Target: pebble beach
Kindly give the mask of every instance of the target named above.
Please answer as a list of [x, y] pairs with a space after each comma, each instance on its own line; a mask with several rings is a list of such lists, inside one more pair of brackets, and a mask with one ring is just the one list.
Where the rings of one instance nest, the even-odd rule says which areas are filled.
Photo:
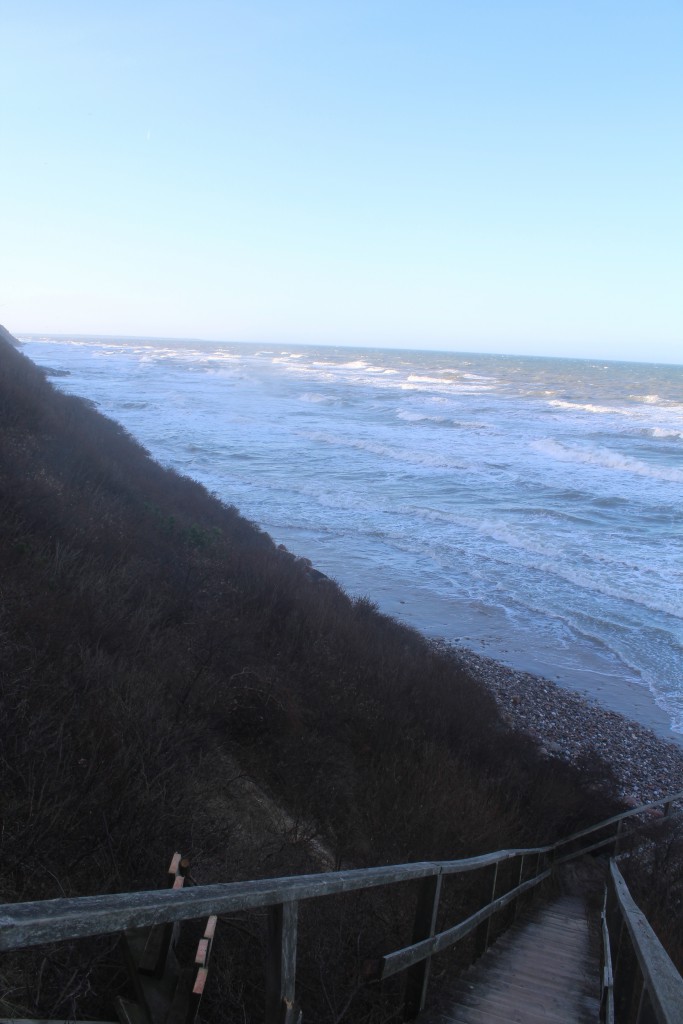
[[476, 653], [458, 645], [438, 644], [446, 650], [492, 693], [505, 721], [511, 726], [529, 733], [547, 755], [577, 764], [590, 755], [597, 754], [610, 765], [618, 781], [621, 796], [628, 803], [637, 806], [683, 790], [683, 747], [659, 737], [651, 730], [545, 678], [511, 668], [498, 661]]

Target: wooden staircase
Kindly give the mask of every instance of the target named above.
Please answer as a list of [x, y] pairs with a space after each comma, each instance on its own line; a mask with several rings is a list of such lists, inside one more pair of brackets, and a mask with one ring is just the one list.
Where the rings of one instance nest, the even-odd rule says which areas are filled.
[[[628, 889], [615, 858], [625, 856], [624, 846], [637, 843], [643, 820], [649, 823], [647, 842], [656, 842], [652, 824], [679, 828], [683, 822], [674, 808], [683, 804], [683, 791], [621, 813], [543, 847], [502, 850], [454, 861], [431, 861], [187, 887], [183, 858], [173, 857], [167, 889], [109, 894], [0, 905], [0, 952], [120, 933], [134, 998], [117, 1001], [119, 1024], [194, 1024], [205, 983], [214, 933], [222, 915], [265, 910], [268, 924], [264, 985], [265, 1024], [301, 1024], [296, 987], [298, 908], [301, 902], [412, 882], [416, 895], [413, 933], [409, 944], [363, 963], [363, 979], [370, 985], [405, 972], [404, 1019], [429, 1024], [580, 1024], [587, 1020], [609, 1024], [683, 1024], [683, 980]], [[484, 955], [447, 990], [435, 995], [437, 1009], [425, 1009], [431, 960], [468, 937]], [[593, 943], [582, 900], [589, 855], [613, 853], [609, 864], [597, 942]], [[439, 913], [441, 890], [459, 878], [461, 888], [468, 877], [480, 880], [471, 890], [481, 896], [462, 907], [467, 916], [445, 927]], [[187, 938], [199, 939], [193, 964], [176, 958], [176, 936], [184, 922], [196, 922]], [[507, 923], [512, 915], [516, 920], [488, 950], [489, 937], [502, 929], [491, 922]], [[527, 902], [536, 892], [538, 909], [530, 914]], [[565, 895], [552, 895], [559, 883]]]
[[584, 899], [578, 896], [562, 896], [522, 917], [460, 978], [437, 995], [436, 1006], [420, 1015], [418, 1024], [590, 1024], [598, 1022], [600, 1005], [599, 957], [595, 942], [592, 943]]

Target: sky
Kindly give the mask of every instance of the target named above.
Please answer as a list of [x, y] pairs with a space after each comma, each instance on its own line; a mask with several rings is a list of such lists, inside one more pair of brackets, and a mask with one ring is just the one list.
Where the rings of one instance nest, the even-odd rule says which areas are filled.
[[0, 0], [0, 133], [0, 321], [13, 332], [105, 334], [287, 343], [339, 344], [683, 362], [683, 4], [678, 0], [362, 0], [137, 1]]

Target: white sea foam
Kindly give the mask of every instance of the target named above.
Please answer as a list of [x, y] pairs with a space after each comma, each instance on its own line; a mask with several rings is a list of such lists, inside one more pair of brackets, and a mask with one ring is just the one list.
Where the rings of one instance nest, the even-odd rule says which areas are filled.
[[[66, 392], [85, 395], [122, 421], [161, 462], [191, 473], [279, 539], [301, 536], [300, 554], [322, 555], [324, 571], [373, 596], [410, 589], [412, 621], [433, 632], [437, 628], [463, 635], [455, 609], [466, 603], [473, 616], [507, 632], [516, 649], [555, 651], [562, 667], [601, 663], [627, 666], [651, 685], [663, 707], [680, 718], [683, 536], [680, 521], [683, 369], [569, 361], [367, 351], [142, 339], [27, 339], [25, 351], [43, 365], [70, 372], [55, 383]], [[435, 607], [444, 609], [438, 627], [430, 618]]]
[[548, 402], [548, 406], [556, 409], [581, 412], [586, 412], [603, 415], [632, 415], [633, 411], [622, 408], [616, 408], [612, 406], [603, 406], [590, 403], [578, 403], [555, 399]]
[[658, 439], [666, 439], [683, 440], [683, 431], [673, 430], [658, 427], [648, 429], [647, 433], [651, 436]]
[[407, 422], [420, 422], [429, 420], [431, 418], [426, 414], [407, 411], [400, 411], [396, 414], [398, 418]]
[[423, 451], [408, 449], [398, 446], [383, 444], [369, 439], [353, 438], [343, 435], [332, 435], [321, 432], [299, 432], [300, 436], [305, 437], [310, 441], [340, 448], [347, 448], [376, 455], [394, 461], [418, 468], [422, 467], [437, 469], [457, 469], [464, 468], [465, 464], [462, 460], [453, 459], [446, 456]]
[[424, 421], [438, 423], [442, 423], [449, 422], [449, 418], [444, 416], [431, 416], [427, 414], [404, 410], [397, 412], [396, 417], [407, 422], [422, 422]]
[[303, 401], [314, 404], [324, 404], [322, 405], [334, 404], [337, 400], [335, 397], [317, 392], [305, 392], [299, 396], [300, 400]]
[[580, 464], [632, 474], [675, 483], [683, 483], [683, 470], [672, 467], [650, 465], [638, 459], [603, 448], [586, 449], [570, 448], [550, 438], [547, 438], [531, 442], [531, 447], [540, 453], [561, 462]]
[[407, 383], [450, 386], [455, 382], [451, 379], [442, 377], [435, 377], [416, 374], [410, 374], [407, 378]]

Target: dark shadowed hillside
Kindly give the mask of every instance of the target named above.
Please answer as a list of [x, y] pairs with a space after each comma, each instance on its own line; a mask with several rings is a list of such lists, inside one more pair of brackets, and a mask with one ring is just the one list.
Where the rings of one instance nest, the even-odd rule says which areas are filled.
[[[0, 335], [0, 616], [2, 827], [0, 838], [0, 896], [6, 901], [156, 886], [174, 848], [190, 855], [197, 882], [464, 855], [543, 840], [604, 816], [612, 807], [607, 770], [600, 763], [578, 771], [542, 757], [533, 742], [503, 725], [487, 692], [416, 633], [379, 614], [367, 600], [355, 601], [194, 482], [158, 465], [123, 429], [83, 401], [57, 392], [3, 331]], [[122, 976], [111, 943], [55, 950], [7, 961], [0, 967], [5, 1013], [81, 1014], [101, 1011]], [[330, 998], [320, 957], [351, 979], [358, 958], [375, 952], [381, 936], [406, 925], [391, 896], [373, 896], [362, 936], [331, 926], [329, 944], [307, 954], [305, 920], [302, 929], [302, 978], [310, 1020], [336, 1020], [347, 995]], [[258, 1011], [259, 928], [251, 921], [226, 925], [220, 961], [236, 970], [214, 972], [206, 1005], [219, 1000], [223, 1018], [245, 1020]], [[388, 1018], [385, 995], [360, 990], [348, 1020]], [[33, 967], [42, 971], [39, 987], [25, 981]]]

